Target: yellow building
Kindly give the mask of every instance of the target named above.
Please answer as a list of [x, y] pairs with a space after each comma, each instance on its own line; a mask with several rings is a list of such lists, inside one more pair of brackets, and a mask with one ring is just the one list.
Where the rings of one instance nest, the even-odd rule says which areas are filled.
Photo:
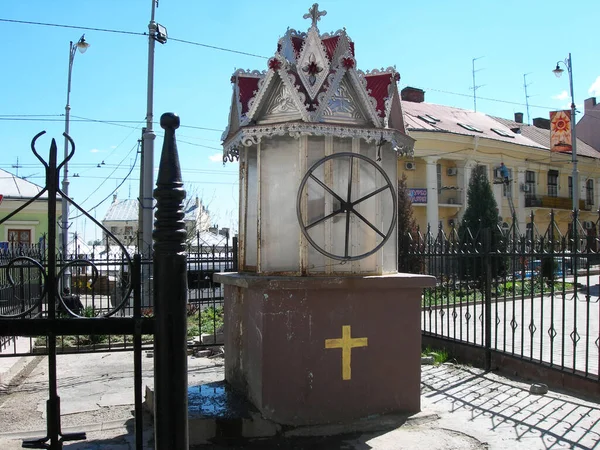
[[[551, 209], [562, 233], [567, 233], [572, 213], [572, 154], [550, 152], [550, 124], [548, 119], [534, 119], [534, 125], [522, 124], [523, 113], [515, 113], [515, 121], [494, 117], [478, 112], [424, 102], [424, 91], [406, 86], [401, 93], [405, 123], [410, 136], [416, 140], [413, 157], [399, 159], [399, 174], [405, 174], [412, 195], [414, 216], [422, 229], [430, 224], [432, 228], [442, 226], [446, 231], [459, 222], [467, 206], [467, 192], [472, 169], [477, 165], [486, 166], [489, 179], [497, 182], [491, 186], [499, 208], [498, 214], [504, 228], [510, 228], [512, 221], [512, 201], [519, 231], [523, 233], [529, 228], [530, 216], [534, 213], [536, 228], [543, 233], [549, 224]], [[577, 145], [580, 200], [579, 204], [581, 228], [589, 234], [595, 233], [599, 207], [600, 153], [578, 139]], [[508, 168], [510, 181], [507, 187], [503, 184], [499, 169], [501, 162]]]

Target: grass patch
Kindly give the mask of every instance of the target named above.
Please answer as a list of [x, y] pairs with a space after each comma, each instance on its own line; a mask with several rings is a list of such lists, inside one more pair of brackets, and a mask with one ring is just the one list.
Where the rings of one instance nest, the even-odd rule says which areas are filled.
[[545, 294], [549, 294], [553, 288], [555, 293], [564, 290], [570, 290], [574, 288], [574, 284], [560, 281], [552, 281], [538, 276], [528, 280], [508, 281], [505, 283], [499, 283], [496, 288], [496, 294], [500, 296], [506, 295], [519, 294], [527, 295], [544, 293]]
[[426, 357], [428, 356], [434, 358], [434, 365], [438, 365], [442, 364], [446, 362], [450, 359], [449, 353], [444, 349], [431, 349], [430, 347], [426, 347], [421, 354], [422, 357]]
[[462, 303], [482, 301], [483, 299], [483, 294], [481, 291], [472, 289], [466, 290], [466, 289], [450, 287], [436, 287], [438, 288], [426, 289], [422, 299], [422, 306], [435, 306], [452, 305], [456, 303]]
[[187, 324], [188, 332], [188, 337], [198, 336], [201, 334], [214, 334], [222, 328], [224, 321], [224, 310], [222, 306], [216, 307], [210, 307], [188, 313], [188, 320]]
[[[513, 293], [517, 296], [521, 295], [528, 296], [541, 294], [548, 295], [553, 289], [556, 294], [564, 290], [572, 290], [575, 284], [564, 282], [558, 279], [554, 281], [538, 276], [531, 279], [508, 281], [497, 281], [493, 282], [492, 291], [492, 298], [497, 298], [512, 297]], [[435, 306], [441, 306], [484, 301], [484, 295], [481, 290], [474, 288], [465, 289], [458, 281], [456, 285], [447, 284], [434, 288], [426, 289], [422, 298], [422, 307]]]
[[[222, 306], [200, 309], [197, 305], [189, 304], [187, 314], [187, 338], [193, 338], [202, 334], [215, 334], [222, 328], [224, 321], [224, 310]], [[66, 335], [64, 336], [57, 336], [57, 346], [60, 348], [76, 348], [82, 346], [86, 346], [114, 344], [120, 344], [127, 343], [133, 345], [133, 335]], [[81, 316], [88, 318], [96, 317], [100, 314], [91, 307], [87, 307], [81, 312]], [[36, 338], [34, 346], [40, 348], [46, 347], [46, 336], [40, 336]], [[153, 335], [142, 335], [142, 343], [148, 343], [153, 342]], [[142, 314], [146, 317], [152, 317], [154, 312], [150, 309], [146, 309]], [[70, 317], [67, 313], [59, 313], [57, 316], [66, 318]]]

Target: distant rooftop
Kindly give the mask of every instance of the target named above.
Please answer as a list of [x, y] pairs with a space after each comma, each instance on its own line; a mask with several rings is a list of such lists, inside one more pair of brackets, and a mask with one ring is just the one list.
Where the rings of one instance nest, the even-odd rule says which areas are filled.
[[[17, 199], [29, 199], [37, 195], [43, 188], [25, 179], [18, 177], [15, 175], [0, 168], [0, 194], [6, 199], [12, 198]], [[48, 195], [46, 191], [40, 198], [44, 199], [48, 199]]]
[[[137, 199], [128, 199], [118, 200], [115, 198], [109, 208], [104, 217], [103, 221], [130, 221], [137, 222], [138, 220], [139, 203]], [[199, 206], [194, 201], [189, 201], [188, 208], [185, 212], [184, 221], [194, 221], [197, 219], [196, 215], [196, 211]]]
[[[550, 120], [543, 118], [533, 119], [534, 125], [522, 124], [522, 113], [516, 113], [520, 121], [491, 116], [483, 113], [449, 106], [425, 103], [425, 94], [423, 90], [411, 87], [406, 87], [401, 91], [402, 105], [407, 130], [432, 132], [449, 133], [460, 135], [476, 136], [550, 151]], [[579, 139], [577, 139], [577, 155], [600, 159], [600, 153], [592, 147]]]

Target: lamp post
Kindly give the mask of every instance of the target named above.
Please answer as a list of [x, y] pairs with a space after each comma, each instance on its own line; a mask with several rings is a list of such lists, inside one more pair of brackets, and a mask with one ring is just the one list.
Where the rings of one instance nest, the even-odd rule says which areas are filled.
[[[143, 132], [142, 141], [140, 187], [140, 208], [138, 216], [139, 221], [138, 234], [138, 250], [146, 261], [150, 261], [152, 257], [153, 240], [152, 236], [153, 228], [154, 202], [154, 172], [154, 143], [156, 135], [153, 130], [153, 102], [154, 80], [154, 61], [155, 41], [165, 45], [167, 41], [167, 29], [155, 21], [155, 12], [158, 4], [158, 0], [151, 0], [152, 4], [151, 11], [151, 18], [148, 26], [149, 30], [147, 80], [146, 125]], [[150, 295], [150, 280], [152, 268], [145, 263], [142, 267], [142, 278], [145, 282], [142, 292], [143, 298], [142, 302], [143, 306], [152, 306], [152, 299]]]
[[571, 104], [571, 123], [572, 157], [572, 162], [573, 166], [572, 173], [572, 189], [574, 220], [574, 226], [577, 219], [577, 214], [579, 207], [579, 187], [577, 159], [576, 136], [576, 108], [574, 99], [573, 88], [572, 65], [571, 52], [564, 61], [558, 61], [553, 72], [559, 78], [565, 70], [560, 67], [561, 63], [566, 67], [569, 77]]
[[[69, 136], [70, 101], [70, 97], [72, 73], [74, 59], [77, 49], [83, 55], [90, 45], [86, 42], [83, 34], [77, 43], [70, 42], [68, 76], [67, 97], [65, 109], [65, 134]], [[64, 261], [66, 259], [68, 252], [69, 205], [67, 199], [63, 196], [61, 203], [62, 224], [61, 247]], [[63, 171], [62, 190], [67, 197], [69, 184], [68, 177], [68, 163], [65, 162]], [[69, 143], [67, 137], [65, 137], [64, 146], [64, 159], [67, 159], [69, 152]], [[68, 288], [70, 291], [70, 277], [65, 275], [63, 288]]]

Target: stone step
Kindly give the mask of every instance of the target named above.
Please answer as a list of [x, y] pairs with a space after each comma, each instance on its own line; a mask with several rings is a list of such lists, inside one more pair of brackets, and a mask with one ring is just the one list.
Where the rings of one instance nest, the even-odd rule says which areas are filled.
[[[228, 441], [243, 438], [259, 438], [276, 436], [282, 429], [279, 425], [265, 419], [261, 415], [243, 396], [237, 393], [224, 381], [188, 387], [189, 433], [189, 445], [209, 444], [212, 440]], [[144, 407], [153, 415], [154, 395], [154, 389], [147, 386]]]

